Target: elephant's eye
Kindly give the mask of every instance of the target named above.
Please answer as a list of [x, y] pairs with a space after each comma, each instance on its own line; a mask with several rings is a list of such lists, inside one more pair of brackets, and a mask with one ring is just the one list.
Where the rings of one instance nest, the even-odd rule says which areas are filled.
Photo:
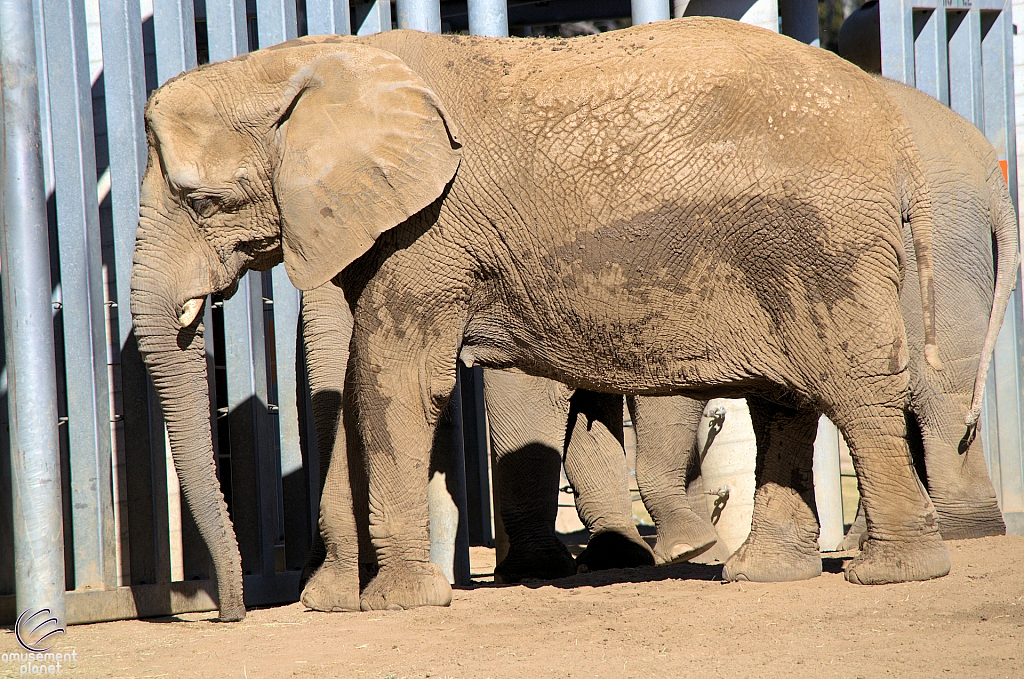
[[188, 199], [190, 206], [196, 215], [203, 218], [207, 218], [213, 215], [217, 210], [217, 205], [209, 197], [194, 196]]

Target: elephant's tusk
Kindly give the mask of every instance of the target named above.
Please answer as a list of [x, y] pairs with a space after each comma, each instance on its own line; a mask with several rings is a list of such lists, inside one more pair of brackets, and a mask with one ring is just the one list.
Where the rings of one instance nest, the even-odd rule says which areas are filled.
[[183, 305], [179, 319], [180, 326], [183, 328], [190, 326], [195, 320], [203, 306], [205, 298], [195, 298], [189, 300]]

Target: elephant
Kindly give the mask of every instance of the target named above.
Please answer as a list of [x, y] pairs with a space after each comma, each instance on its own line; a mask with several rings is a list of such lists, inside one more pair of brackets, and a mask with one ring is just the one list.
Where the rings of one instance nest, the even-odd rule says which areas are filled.
[[[848, 580], [861, 583], [927, 579], [949, 572], [949, 556], [935, 528], [934, 509], [912, 473], [902, 410], [908, 357], [899, 299], [905, 256], [900, 221], [910, 220], [920, 272], [926, 358], [941, 366], [934, 330], [930, 263], [931, 207], [918, 156], [900, 113], [873, 79], [837, 57], [758, 28], [724, 20], [694, 17], [568, 40], [494, 39], [395, 31], [365, 37], [325, 36], [299, 39], [180, 75], [153, 93], [145, 111], [149, 158], [142, 185], [131, 291], [134, 332], [160, 401], [183, 494], [213, 555], [222, 620], [244, 617], [238, 548], [213, 471], [200, 311], [209, 293], [232, 293], [242, 273], [283, 263], [293, 285], [306, 292], [333, 285], [342, 290], [353, 316], [342, 409], [352, 422], [367, 474], [368, 532], [380, 570], [360, 594], [353, 578], [334, 572], [352, 563], [326, 562], [310, 579], [324, 608], [372, 610], [450, 604], [452, 587], [428, 558], [426, 493], [432, 437], [455, 382], [456, 362], [520, 371], [599, 392], [707, 397], [757, 392], [774, 403], [809, 404], [829, 414], [845, 434], [860, 470], [870, 531], [864, 552], [847, 569]], [[324, 500], [348, 501], [325, 486]], [[330, 464], [347, 465], [347, 455], [333, 455]]]
[[[653, 551], [641, 537], [634, 523], [623, 446], [623, 396], [572, 389], [552, 380], [514, 372], [485, 369], [485, 393], [494, 462], [493, 475], [501, 521], [508, 538], [508, 551], [495, 567], [496, 582], [513, 583], [528, 579], [553, 579], [584, 571], [672, 563], [688, 560], [713, 548], [719, 538], [704, 507], [675, 501], [673, 494], [688, 492], [681, 479], [699, 480], [699, 459], [694, 474], [692, 457], [673, 454], [682, 437], [695, 438], [694, 416], [699, 419], [701, 402], [684, 397], [627, 398], [631, 415], [646, 452], [657, 446], [669, 454], [638, 456], [636, 472], [642, 497], [660, 532]], [[562, 460], [578, 512], [591, 537], [584, 551], [574, 560], [555, 532], [559, 471]], [[695, 412], [670, 412], [661, 405], [693, 405]]]
[[[994, 346], [1018, 272], [1017, 220], [996, 152], [976, 127], [924, 93], [878, 75], [877, 80], [905, 114], [920, 152], [933, 197], [933, 257], [938, 335], [945, 357], [942, 372], [927, 367], [920, 344], [921, 308], [917, 287], [904, 285], [901, 302], [910, 348], [910, 392], [906, 410], [910, 448], [937, 512], [938, 527], [944, 539], [962, 539], [1004, 534], [1005, 527], [985, 463], [981, 441], [963, 428], [966, 415], [979, 407]], [[812, 471], [812, 456], [818, 412], [793, 409], [784, 412], [754, 396], [749, 403], [757, 441], [757, 488], [750, 538], [725, 565], [723, 578], [768, 581], [803, 579], [821, 574]], [[710, 526], [696, 527], [669, 517], [689, 509], [685, 489], [698, 478], [700, 460], [694, 447], [697, 426], [706, 403], [677, 396], [636, 398], [637, 406], [654, 408], [655, 418], [632, 415], [637, 428], [637, 484], [657, 525], [659, 544], [667, 532], [683, 543], [703, 541]], [[578, 499], [611, 524], [631, 517], [617, 500], [624, 488], [606, 472], [603, 485], [571, 483], [586, 494]], [[857, 548], [866, 528], [860, 516], [844, 542], [844, 548]], [[651, 492], [650, 484], [662, 484], [674, 478], [677, 493]], [[602, 454], [609, 467], [622, 457], [612, 446]], [[916, 267], [911, 252], [907, 276], [913, 278]], [[661, 465], [660, 473], [645, 472], [652, 463]], [[912, 235], [905, 230], [904, 239], [909, 245]], [[526, 419], [539, 417], [530, 411]]]

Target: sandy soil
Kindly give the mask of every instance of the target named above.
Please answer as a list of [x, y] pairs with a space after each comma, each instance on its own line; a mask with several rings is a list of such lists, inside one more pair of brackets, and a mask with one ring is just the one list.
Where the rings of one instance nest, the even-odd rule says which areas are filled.
[[[724, 584], [718, 581], [720, 567], [691, 565], [595, 573], [550, 583], [502, 587], [484, 583], [456, 592], [451, 607], [380, 613], [324, 614], [305, 611], [300, 604], [250, 612], [242, 624], [212, 623], [213, 614], [195, 614], [155, 620], [114, 622], [71, 628], [58, 650], [76, 650], [78, 662], [64, 668], [63, 674], [76, 677], [184, 677], [251, 679], [274, 677], [470, 677], [474, 678], [581, 677], [701, 677], [871, 678], [876, 677], [1024, 677], [1024, 537], [1009, 536], [949, 543], [953, 564], [952, 575], [930, 582], [872, 587], [848, 585], [840, 573], [846, 554], [825, 560], [827, 573], [811, 581], [773, 584]], [[487, 571], [493, 551], [475, 547], [474, 571]], [[14, 650], [13, 633], [0, 633], [0, 651]], [[19, 676], [16, 665], [0, 665], [0, 676]]]

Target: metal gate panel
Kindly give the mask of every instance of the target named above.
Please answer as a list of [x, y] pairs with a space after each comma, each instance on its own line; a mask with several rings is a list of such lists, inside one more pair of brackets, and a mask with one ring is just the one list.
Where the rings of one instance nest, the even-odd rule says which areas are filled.
[[73, 503], [74, 589], [116, 588], [116, 556], [110, 480], [111, 466], [109, 391], [107, 380], [107, 346], [97, 190], [91, 87], [87, 47], [85, 12], [81, 0], [46, 0], [44, 4], [47, 56], [46, 60], [48, 85], [51, 90], [50, 111], [58, 224], [63, 225], [58, 236], [59, 243], [64, 366], [66, 376], [67, 422]]

